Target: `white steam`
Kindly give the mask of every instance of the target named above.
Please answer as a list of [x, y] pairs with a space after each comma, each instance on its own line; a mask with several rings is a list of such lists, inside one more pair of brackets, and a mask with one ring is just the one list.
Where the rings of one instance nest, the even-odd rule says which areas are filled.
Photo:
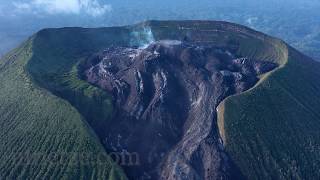
[[146, 48], [147, 47], [154, 42], [155, 42], [155, 40], [154, 36], [150, 27], [144, 27], [142, 30], [134, 31], [131, 33], [131, 45], [133, 46], [137, 46], [142, 49]]

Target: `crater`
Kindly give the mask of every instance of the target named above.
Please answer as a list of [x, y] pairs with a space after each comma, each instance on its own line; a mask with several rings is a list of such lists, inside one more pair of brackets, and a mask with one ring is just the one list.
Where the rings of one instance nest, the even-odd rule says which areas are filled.
[[133, 166], [123, 166], [129, 178], [137, 179], [228, 179], [239, 175], [234, 173], [236, 169], [224, 151], [223, 143], [220, 137], [217, 125], [217, 114], [216, 109], [220, 102], [230, 95], [238, 94], [251, 88], [258, 82], [261, 75], [275, 69], [279, 65], [268, 61], [238, 56], [235, 48], [223, 48], [212, 45], [174, 40], [163, 40], [153, 42], [144, 47], [109, 47], [87, 59], [79, 65], [81, 77], [90, 83], [112, 94], [115, 108], [111, 123], [105, 127], [95, 129], [108, 152], [136, 152], [139, 156], [139, 165]]

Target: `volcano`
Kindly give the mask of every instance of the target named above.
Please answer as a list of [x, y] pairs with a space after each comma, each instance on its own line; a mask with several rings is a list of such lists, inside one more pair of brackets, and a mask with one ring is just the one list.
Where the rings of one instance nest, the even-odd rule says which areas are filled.
[[280, 40], [242, 26], [226, 22], [212, 21], [148, 21], [136, 25], [93, 29], [77, 28], [44, 29], [32, 36], [18, 48], [7, 55], [0, 63], [1, 85], [0, 94], [1, 147], [0, 178], [19, 179], [55, 178], [80, 179], [277, 179], [308, 179], [320, 176], [319, 150], [320, 104], [320, 82], [316, 79], [319, 75], [320, 65]]

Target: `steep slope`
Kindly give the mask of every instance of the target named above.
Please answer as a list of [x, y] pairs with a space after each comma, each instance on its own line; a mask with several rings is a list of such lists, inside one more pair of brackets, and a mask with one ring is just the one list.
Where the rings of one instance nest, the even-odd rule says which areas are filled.
[[253, 89], [240, 95], [229, 98], [220, 105], [219, 110], [219, 125], [221, 134], [223, 134], [224, 144], [227, 151], [244, 174], [250, 179], [318, 179], [320, 176], [320, 153], [319, 134], [320, 120], [320, 110], [319, 101], [320, 89], [319, 74], [320, 64], [312, 60], [293, 49], [289, 48], [287, 61], [285, 65], [269, 75], [257, 86]]
[[56, 97], [46, 90], [39, 88], [30, 77], [26, 67], [37, 51], [34, 51], [34, 36], [19, 48], [10, 53], [1, 61], [0, 70], [0, 124], [1, 128], [0, 135], [0, 179], [127, 179], [122, 171], [109, 157], [93, 131], [87, 124], [82, 115], [72, 106], [66, 101]]

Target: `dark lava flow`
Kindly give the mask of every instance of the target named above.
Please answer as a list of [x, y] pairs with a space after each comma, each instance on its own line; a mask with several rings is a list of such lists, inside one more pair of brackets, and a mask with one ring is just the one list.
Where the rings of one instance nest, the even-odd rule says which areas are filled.
[[100, 138], [105, 140], [105, 147], [108, 152], [137, 152], [140, 160], [140, 166], [123, 166], [130, 179], [231, 179], [238, 177], [228, 157], [225, 153], [216, 122], [217, 113], [216, 108], [222, 100], [231, 95], [243, 92], [254, 86], [259, 81], [258, 76], [277, 67], [274, 63], [234, 56], [236, 49], [227, 49], [172, 40], [163, 40], [152, 43], [145, 48], [111, 47], [81, 63], [82, 76], [89, 82], [113, 94], [115, 110], [111, 124], [103, 131], [97, 132]]

